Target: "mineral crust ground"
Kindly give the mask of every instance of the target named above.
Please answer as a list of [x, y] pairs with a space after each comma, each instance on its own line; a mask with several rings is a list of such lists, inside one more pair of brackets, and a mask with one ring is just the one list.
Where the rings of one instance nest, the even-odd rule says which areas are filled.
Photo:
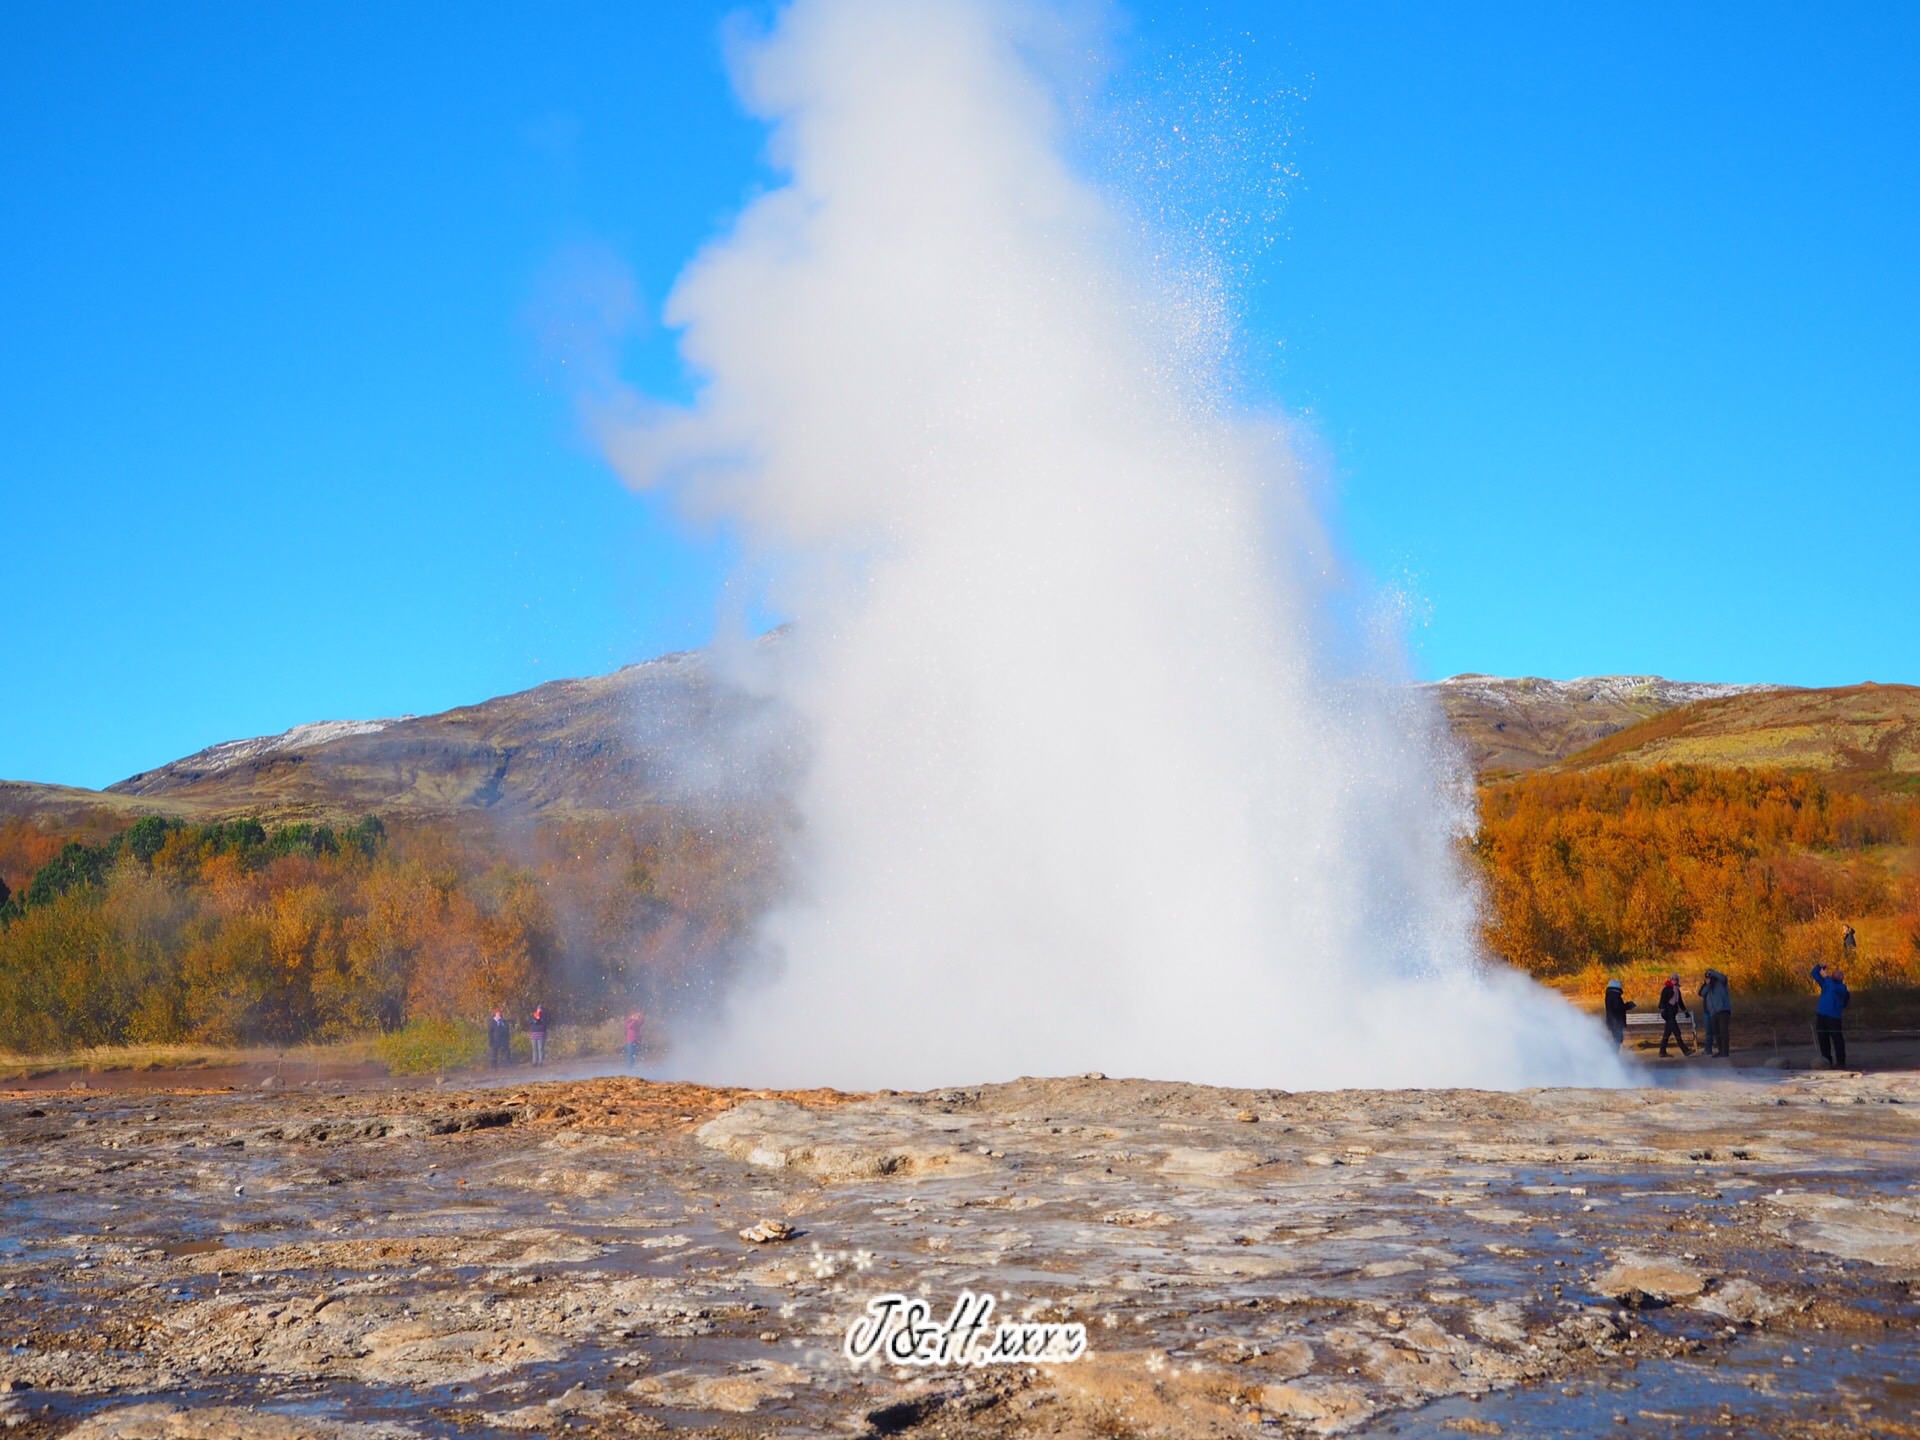
[[[735, 1091], [617, 1077], [525, 1084], [320, 1084], [263, 1090], [75, 1089], [0, 1097], [0, 1425], [9, 1435], [96, 1439], [568, 1435], [1127, 1437], [1388, 1434], [1920, 1436], [1920, 1077], [1792, 1074], [1620, 1091], [1280, 1093], [1085, 1076], [909, 1094]], [[967, 1369], [852, 1367], [841, 1340], [871, 1295], [922, 1294], [942, 1316], [963, 1289], [997, 1296], [1000, 1317], [1084, 1322], [1092, 1353], [1072, 1364]]]

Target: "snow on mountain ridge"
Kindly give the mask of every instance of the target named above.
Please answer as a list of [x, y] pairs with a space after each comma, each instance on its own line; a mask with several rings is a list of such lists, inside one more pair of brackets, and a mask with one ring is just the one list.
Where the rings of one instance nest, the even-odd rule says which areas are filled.
[[[1502, 765], [1535, 764], [1564, 755], [1650, 715], [1700, 700], [1781, 687], [1672, 681], [1656, 676], [1596, 676], [1566, 680], [1462, 674], [1417, 687], [1439, 700], [1456, 732], [1464, 735], [1479, 767], [1495, 759]], [[688, 743], [685, 725], [699, 726], [698, 705], [684, 716], [681, 691], [708, 668], [704, 651], [681, 652], [626, 666], [608, 676], [553, 681], [526, 692], [424, 718], [423, 723], [473, 715], [508, 702], [560, 717], [607, 702], [636, 706], [631, 722], [647, 732], [673, 719], [678, 748]], [[136, 794], [168, 792], [282, 755], [292, 758], [346, 738], [373, 735], [417, 716], [405, 715], [387, 718], [309, 722], [277, 734], [221, 742], [118, 783], [113, 789]], [[784, 630], [758, 637], [758, 646], [779, 643]]]
[[1611, 675], [1580, 677], [1563, 681], [1532, 677], [1500, 677], [1470, 673], [1424, 684], [1422, 688], [1447, 694], [1467, 694], [1497, 704], [1510, 704], [1519, 699], [1547, 696], [1573, 702], [1605, 702], [1626, 703], [1650, 700], [1666, 708], [1732, 695], [1787, 687], [1765, 684], [1673, 681], [1657, 675]]
[[351, 736], [377, 733], [392, 724], [415, 717], [408, 715], [381, 719], [308, 722], [274, 735], [221, 742], [172, 763], [174, 767], [211, 774], [219, 773], [240, 764], [282, 751], [308, 748]]

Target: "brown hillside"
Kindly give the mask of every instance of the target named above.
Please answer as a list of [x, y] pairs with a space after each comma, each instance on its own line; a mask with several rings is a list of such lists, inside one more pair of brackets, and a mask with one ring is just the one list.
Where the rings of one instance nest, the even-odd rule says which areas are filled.
[[1558, 681], [1534, 677], [1510, 678], [1465, 674], [1422, 687], [1438, 702], [1455, 738], [1465, 750], [1476, 773], [1486, 778], [1536, 769], [1561, 760], [1623, 730], [1698, 701], [1739, 693], [1754, 687], [1669, 681], [1658, 676], [1604, 676]]
[[766, 708], [716, 678], [701, 655], [682, 653], [593, 678], [562, 681], [435, 715], [406, 719], [310, 747], [272, 750], [215, 767], [194, 756], [108, 787], [111, 793], [174, 806], [279, 817], [436, 814], [478, 810], [547, 818], [629, 812], [649, 804], [696, 799], [750, 798], [763, 793], [773, 777], [756, 773], [779, 759], [753, 730]]
[[633, 812], [649, 805], [755, 802], [774, 792], [787, 756], [786, 739], [766, 704], [717, 679], [703, 655], [681, 654], [622, 669], [608, 676], [562, 681], [434, 715], [388, 721], [306, 726], [282, 736], [220, 744], [97, 791], [0, 781], [0, 820], [18, 818], [75, 830], [158, 812], [197, 821], [249, 814], [270, 822], [352, 819], [368, 813], [399, 819], [456, 815], [561, 819]]
[[0, 780], [0, 823], [20, 820], [40, 829], [89, 840], [103, 839], [155, 809], [132, 798], [80, 788], [30, 782]]
[[1843, 777], [1896, 781], [1920, 775], [1920, 686], [1864, 684], [1830, 689], [1757, 691], [1703, 700], [1627, 728], [1565, 759], [1558, 768], [1573, 770], [1622, 763], [1635, 765], [1676, 764], [1749, 768], [1770, 767], [1832, 773]]
[[[104, 791], [0, 780], [0, 822], [16, 819], [73, 834], [108, 833], [152, 812], [198, 821], [249, 815], [268, 821], [351, 820], [369, 812], [391, 819], [460, 817], [487, 823], [510, 817], [560, 820], [637, 812], [650, 805], [759, 804], [781, 792], [795, 742], [773, 706], [727, 683], [699, 652], [665, 657], [600, 677], [562, 681], [435, 715], [303, 726], [279, 736], [223, 743], [124, 780]], [[1561, 766], [1678, 761], [1718, 765], [1772, 765], [1863, 774], [1920, 775], [1920, 690], [1900, 685], [1802, 691], [1692, 684], [1651, 677], [1598, 677], [1569, 681], [1460, 676], [1427, 687], [1483, 779]]]

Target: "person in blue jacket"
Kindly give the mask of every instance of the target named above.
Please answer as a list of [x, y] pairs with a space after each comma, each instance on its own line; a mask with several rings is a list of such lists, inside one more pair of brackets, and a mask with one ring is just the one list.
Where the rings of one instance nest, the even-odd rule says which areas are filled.
[[1846, 1068], [1847, 1061], [1842, 1016], [1851, 996], [1841, 972], [1817, 963], [1812, 967], [1811, 976], [1821, 989], [1816, 1011], [1815, 1030], [1821, 1055], [1829, 1068]]
[[1708, 1055], [1729, 1056], [1731, 1007], [1730, 982], [1725, 973], [1708, 967], [1699, 993], [1707, 1029], [1705, 1048]]

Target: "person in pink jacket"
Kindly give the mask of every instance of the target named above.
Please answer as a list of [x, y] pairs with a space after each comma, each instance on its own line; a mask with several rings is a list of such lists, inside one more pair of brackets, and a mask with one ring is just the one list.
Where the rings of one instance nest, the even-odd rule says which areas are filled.
[[531, 1044], [531, 1063], [535, 1066], [542, 1066], [545, 1062], [545, 1050], [549, 1024], [549, 1018], [543, 1006], [536, 1006], [525, 1027]]
[[636, 1008], [627, 1015], [625, 1026], [625, 1062], [627, 1070], [632, 1070], [636, 1062], [644, 1020], [644, 1014]]

